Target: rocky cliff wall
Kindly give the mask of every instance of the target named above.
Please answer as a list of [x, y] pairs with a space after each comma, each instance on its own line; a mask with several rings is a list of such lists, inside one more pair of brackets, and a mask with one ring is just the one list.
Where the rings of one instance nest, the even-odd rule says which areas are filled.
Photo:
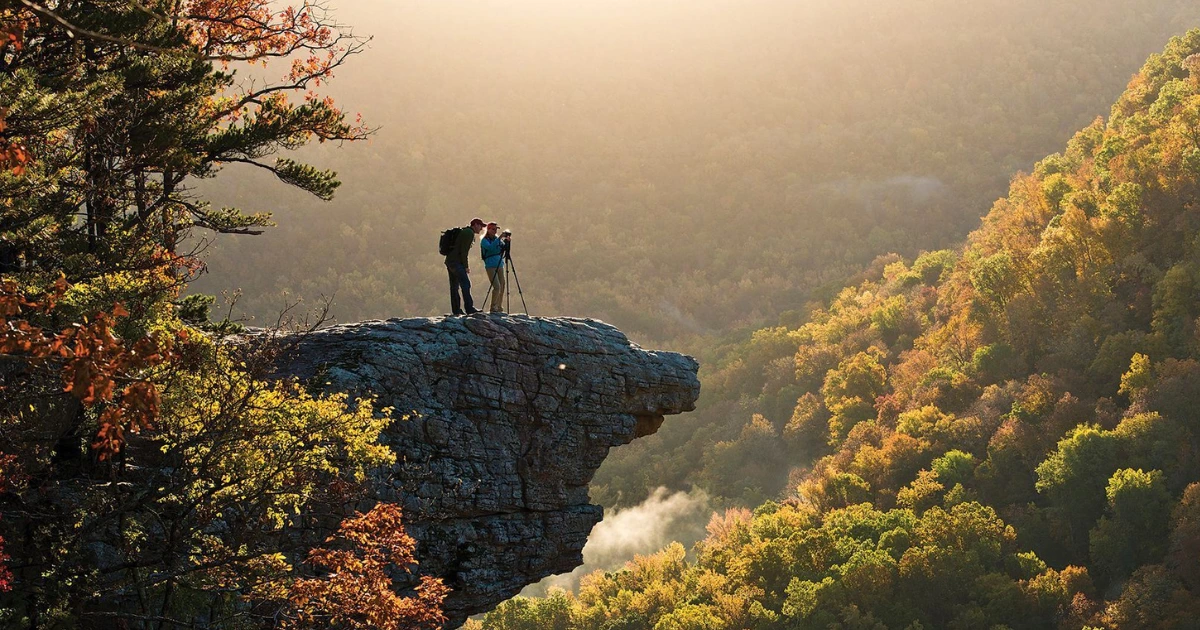
[[679, 354], [643, 350], [612, 326], [594, 320], [479, 315], [466, 317], [374, 321], [336, 326], [305, 336], [280, 369], [329, 390], [372, 396], [409, 419], [396, 422], [384, 436], [399, 458], [396, 465], [378, 474], [374, 485], [377, 499], [403, 505], [411, 534], [417, 539], [421, 573], [439, 576], [454, 590], [445, 606], [455, 628], [469, 615], [485, 611], [547, 575], [569, 571], [583, 562], [581, 551], [592, 528], [602, 517], [602, 508], [589, 503], [587, 485], [610, 449], [656, 431], [666, 416], [692, 410], [699, 393], [696, 360]]

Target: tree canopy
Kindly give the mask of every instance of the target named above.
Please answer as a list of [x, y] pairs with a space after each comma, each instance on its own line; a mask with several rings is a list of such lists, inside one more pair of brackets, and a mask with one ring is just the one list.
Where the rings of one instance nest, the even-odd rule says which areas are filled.
[[[364, 514], [353, 512], [368, 469], [394, 461], [396, 455], [378, 439], [395, 417], [369, 400], [308, 392], [297, 383], [267, 378], [271, 357], [284, 349], [268, 337], [236, 347], [220, 339], [238, 327], [208, 321], [206, 299], [181, 293], [203, 266], [188, 243], [195, 231], [254, 234], [270, 223], [268, 215], [212, 206], [193, 187], [231, 163], [256, 167], [317, 198], [329, 198], [339, 185], [334, 174], [276, 154], [315, 141], [361, 140], [369, 132], [318, 91], [321, 83], [365, 44], [320, 4], [285, 6], [266, 0], [32, 2], [9, 0], [0, 5], [0, 383], [0, 626], [42, 628], [276, 627], [362, 627], [390, 614], [390, 628], [439, 628], [445, 588], [436, 580], [411, 576], [415, 543], [404, 534], [398, 507], [383, 503]], [[238, 73], [251, 64], [265, 73], [248, 81]]]
[[[725, 379], [761, 386], [743, 430], [702, 448], [693, 482], [738, 504], [760, 504], [752, 513], [735, 508], [715, 516], [691, 560], [676, 546], [587, 578], [577, 592], [542, 600], [509, 602], [483, 620], [482, 628], [516, 628], [528, 610], [563, 609], [564, 628], [658, 627], [767, 628], [1181, 628], [1190, 626], [1200, 602], [1195, 579], [1195, 497], [1199, 487], [1200, 321], [1195, 289], [1200, 224], [1195, 219], [1200, 167], [1200, 30], [1192, 30], [1149, 58], [1105, 119], [1079, 130], [1065, 148], [1013, 178], [1010, 189], [960, 248], [922, 253], [913, 260], [887, 255], [802, 324], [759, 330], [722, 369]], [[695, 436], [712, 436], [719, 428], [697, 428]]]

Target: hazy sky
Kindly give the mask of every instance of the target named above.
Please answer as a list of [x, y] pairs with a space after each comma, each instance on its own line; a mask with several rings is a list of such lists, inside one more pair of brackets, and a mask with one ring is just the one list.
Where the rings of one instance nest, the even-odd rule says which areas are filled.
[[[721, 0], [599, 0], [417, 1], [343, 0], [335, 5], [339, 18], [373, 40], [371, 49], [340, 71], [332, 89], [353, 106], [357, 100], [374, 120], [391, 120], [399, 109], [421, 102], [453, 107], [455, 96], [473, 101], [490, 90], [547, 89], [546, 99], [565, 103], [575, 96], [572, 89], [605, 85], [613, 98], [650, 98], [638, 76], [653, 75], [666, 82], [693, 82], [695, 90], [715, 89], [728, 75], [761, 74], [761, 80], [769, 81], [781, 58], [811, 53], [816, 64], [823, 39], [851, 37], [857, 23], [872, 20], [872, 11], [856, 12], [843, 8], [857, 3], [792, 0], [759, 0], [752, 2]], [[846, 14], [844, 21], [827, 19], [840, 11]], [[623, 91], [629, 85], [638, 85], [638, 93]]]
[[[343, 22], [374, 38], [368, 50], [349, 61], [327, 88], [342, 107], [380, 129], [367, 143], [305, 148], [300, 158], [338, 172], [344, 184], [331, 204], [316, 202], [253, 169], [232, 166], [203, 188], [216, 204], [275, 212], [281, 226], [256, 239], [224, 239], [208, 253], [212, 272], [195, 289], [216, 293], [239, 285], [247, 291], [243, 306], [260, 314], [275, 312], [283, 295], [338, 295], [342, 318], [434, 314], [444, 309], [444, 268], [428, 251], [430, 235], [480, 214], [517, 228], [524, 244], [523, 269], [543, 311], [593, 316], [657, 335], [771, 321], [780, 312], [806, 307], [809, 289], [835, 281], [880, 254], [942, 247], [964, 237], [1016, 172], [1063, 145], [1073, 132], [1105, 113], [1134, 71], [1171, 36], [1200, 23], [1200, 7], [1183, 0], [836, 0], [328, 0]], [[664, 242], [653, 235], [687, 224], [687, 237]], [[800, 244], [779, 232], [780, 224], [799, 227]]]

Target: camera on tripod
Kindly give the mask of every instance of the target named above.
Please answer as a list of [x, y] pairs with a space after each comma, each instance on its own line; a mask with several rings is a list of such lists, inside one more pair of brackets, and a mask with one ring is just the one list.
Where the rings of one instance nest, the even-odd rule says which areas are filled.
[[[508, 229], [504, 229], [499, 235], [504, 244], [503, 249], [504, 271], [506, 278], [510, 271], [516, 283], [522, 307], [526, 313], [528, 313], [518, 275], [514, 264], [511, 257], [511, 241], [512, 231]], [[503, 284], [504, 295], [503, 298], [508, 304], [504, 311], [511, 312], [511, 298], [510, 296], [511, 286], [506, 280]], [[488, 292], [484, 299], [486, 301], [491, 294], [493, 289], [497, 286], [495, 283], [490, 283]]]

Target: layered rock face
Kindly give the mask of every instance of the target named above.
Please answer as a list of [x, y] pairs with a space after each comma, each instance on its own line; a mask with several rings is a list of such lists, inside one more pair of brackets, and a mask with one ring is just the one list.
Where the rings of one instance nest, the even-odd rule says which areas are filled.
[[306, 336], [280, 369], [329, 390], [377, 397], [378, 405], [394, 407], [396, 416], [409, 415], [389, 428], [384, 439], [397, 452], [397, 465], [379, 473], [374, 485], [377, 499], [403, 505], [410, 534], [418, 540], [419, 573], [442, 577], [453, 590], [445, 605], [454, 628], [469, 615], [485, 611], [547, 575], [569, 571], [582, 563], [582, 549], [592, 528], [602, 518], [602, 508], [589, 504], [587, 484], [611, 448], [656, 431], [666, 416], [692, 410], [699, 393], [696, 360], [680, 354], [642, 350], [612, 326], [594, 320], [479, 315], [464, 317], [374, 321], [331, 327]]

